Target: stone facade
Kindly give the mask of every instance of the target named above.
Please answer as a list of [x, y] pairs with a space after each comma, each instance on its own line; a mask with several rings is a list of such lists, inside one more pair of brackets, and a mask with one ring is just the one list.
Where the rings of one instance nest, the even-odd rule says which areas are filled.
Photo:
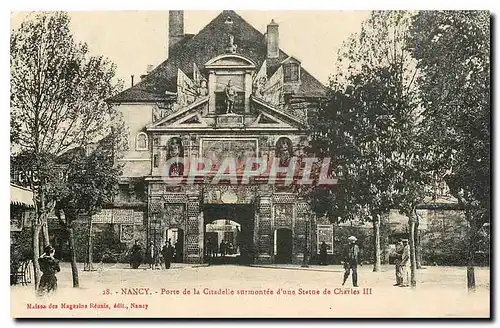
[[[270, 162], [276, 158], [301, 157], [307, 144], [307, 111], [316, 109], [327, 89], [302, 68], [299, 61], [279, 50], [278, 25], [273, 22], [268, 26], [268, 33], [277, 35], [270, 39], [274, 50], [269, 52], [265, 37], [232, 11], [224, 11], [194, 37], [177, 35], [183, 30], [183, 15], [175, 13], [176, 20], [171, 22], [170, 28], [177, 30], [169, 50], [169, 58], [143, 78], [141, 82], [108, 100], [122, 112], [128, 127], [129, 150], [121, 160], [125, 164], [120, 193], [114, 202], [117, 208], [144, 212], [144, 223], [147, 228], [146, 234], [140, 236], [142, 245], [165, 243], [170, 228], [182, 232], [183, 262], [198, 263], [203, 261], [206, 224], [218, 219], [232, 220], [241, 224], [242, 248], [252, 260], [261, 263], [272, 263], [286, 251], [285, 262], [301, 263], [307, 240], [316, 240], [306, 226], [312, 218], [307, 204], [299, 198], [293, 186], [288, 186], [279, 174], [272, 174], [273, 184], [255, 177], [242, 182], [241, 167], [237, 168], [237, 174], [217, 182], [215, 177], [191, 177], [188, 163], [195, 158], [209, 158], [220, 164], [227, 158], [236, 158], [242, 162], [250, 158], [265, 159]], [[180, 183], [172, 184], [173, 178], [182, 179]]]

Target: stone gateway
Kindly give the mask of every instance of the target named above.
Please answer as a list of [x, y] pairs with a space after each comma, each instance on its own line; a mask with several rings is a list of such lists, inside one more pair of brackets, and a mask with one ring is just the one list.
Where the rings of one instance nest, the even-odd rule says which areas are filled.
[[[325, 95], [326, 88], [302, 67], [300, 61], [279, 49], [278, 25], [273, 21], [267, 27], [267, 38], [232, 11], [224, 11], [195, 36], [184, 34], [183, 11], [170, 11], [170, 34], [168, 59], [144, 76], [140, 82], [110, 99], [111, 104], [118, 107], [126, 120], [129, 132], [129, 149], [123, 159], [124, 171], [119, 194], [115, 202], [115, 211], [130, 211], [130, 219], [122, 218], [121, 239], [131, 246], [137, 238], [143, 246], [154, 244], [155, 249], [169, 240], [176, 251], [176, 260], [180, 262], [199, 263], [206, 261], [207, 248], [216, 247], [224, 240], [240, 253], [240, 263], [302, 263], [306, 246], [314, 253], [316, 247], [315, 220], [305, 200], [300, 198], [295, 184], [287, 182], [286, 177], [294, 176], [291, 159], [305, 157], [307, 142], [307, 112], [317, 108]], [[265, 159], [278, 164], [271, 174], [273, 183], [258, 176], [242, 177], [248, 159]], [[235, 222], [233, 228], [217, 233], [207, 228], [220, 220]], [[207, 176], [204, 172], [218, 165], [227, 165], [229, 172], [222, 176]], [[192, 168], [193, 159], [203, 159], [200, 167]], [[96, 220], [113, 220], [101, 215]], [[200, 174], [193, 177], [193, 170]]]

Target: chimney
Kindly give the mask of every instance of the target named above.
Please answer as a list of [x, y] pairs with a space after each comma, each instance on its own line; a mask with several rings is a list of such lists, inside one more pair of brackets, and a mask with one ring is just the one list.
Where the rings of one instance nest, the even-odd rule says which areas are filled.
[[270, 24], [267, 27], [266, 39], [267, 41], [267, 58], [278, 58], [279, 56], [279, 25], [272, 20]]
[[184, 12], [181, 10], [169, 10], [169, 31], [168, 50], [169, 54], [172, 47], [184, 37]]
[[146, 68], [146, 70], [145, 74], [141, 74], [140, 76], [141, 80], [145, 78], [146, 76], [150, 74], [154, 67], [154, 65], [152, 65], [148, 64]]
[[134, 85], [134, 75], [131, 75], [131, 87], [135, 86]]

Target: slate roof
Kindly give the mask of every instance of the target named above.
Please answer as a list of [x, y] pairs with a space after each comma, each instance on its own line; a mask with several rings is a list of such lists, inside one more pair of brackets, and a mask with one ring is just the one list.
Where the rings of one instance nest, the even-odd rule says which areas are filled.
[[[225, 19], [229, 16], [233, 22], [233, 28], [234, 42], [237, 46], [237, 53], [245, 56], [255, 61], [258, 70], [267, 56], [267, 50], [265, 36], [233, 11], [223, 11], [207, 25], [197, 35], [188, 35], [173, 46], [170, 50], [169, 58], [154, 69], [138, 83], [132, 87], [110, 98], [109, 101], [117, 103], [124, 102], [138, 102], [159, 101], [172, 99], [172, 93], [177, 92], [177, 69], [179, 68], [191, 78], [193, 73], [193, 63], [197, 63], [198, 69], [203, 70], [205, 62], [224, 53], [228, 39], [226, 33]], [[320, 82], [301, 67], [301, 85], [296, 94], [297, 96], [314, 97], [324, 97], [328, 89]], [[284, 60], [290, 56], [280, 50], [279, 57], [274, 59], [267, 59], [268, 75]]]

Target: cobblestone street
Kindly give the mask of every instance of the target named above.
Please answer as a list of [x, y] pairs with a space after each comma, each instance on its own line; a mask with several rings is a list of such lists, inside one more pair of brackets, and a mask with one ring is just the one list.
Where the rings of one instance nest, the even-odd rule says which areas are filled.
[[[324, 317], [487, 317], [489, 313], [489, 269], [476, 267], [476, 279], [478, 286], [476, 293], [469, 295], [466, 289], [466, 272], [464, 267], [428, 267], [418, 271], [419, 284], [416, 290], [394, 287], [393, 266], [383, 266], [381, 272], [374, 273], [371, 266], [359, 267], [359, 288], [352, 290], [350, 279], [343, 289], [341, 285], [343, 271], [340, 266], [312, 266], [308, 268], [297, 266], [246, 267], [242, 266], [197, 266], [174, 263], [171, 270], [131, 270], [124, 264], [104, 265], [94, 272], [79, 271], [81, 288], [71, 288], [71, 271], [68, 263], [64, 263], [59, 276], [59, 290], [57, 295], [50, 299], [42, 300], [34, 298], [32, 285], [11, 287], [13, 316], [35, 316], [49, 317], [53, 316], [146, 317]], [[46, 309], [28, 309], [29, 304], [46, 305]], [[49, 309], [49, 303], [57, 305], [58, 309]], [[371, 294], [365, 288], [371, 286]], [[324, 295], [325, 289], [331, 293]]]

